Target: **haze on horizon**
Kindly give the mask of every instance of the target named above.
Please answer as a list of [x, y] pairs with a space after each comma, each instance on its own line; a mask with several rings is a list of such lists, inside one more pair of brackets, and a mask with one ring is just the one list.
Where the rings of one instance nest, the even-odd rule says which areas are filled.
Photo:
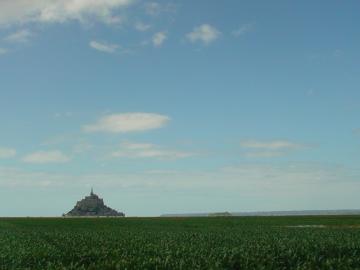
[[360, 30], [360, 1], [247, 1], [229, 0], [225, 1], [105, 0], [90, 1], [86, 0], [2, 0], [0, 4], [0, 200], [0, 216], [59, 216], [73, 207], [74, 203], [89, 193], [91, 186], [108, 205], [131, 216], [146, 216], [175, 213], [224, 212], [330, 209], [360, 209], [360, 75]]

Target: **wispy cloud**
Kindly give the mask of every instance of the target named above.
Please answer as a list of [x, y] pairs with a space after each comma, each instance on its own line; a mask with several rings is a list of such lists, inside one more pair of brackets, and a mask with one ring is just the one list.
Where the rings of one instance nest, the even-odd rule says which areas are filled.
[[305, 147], [305, 145], [296, 143], [290, 141], [284, 140], [263, 141], [253, 140], [250, 140], [246, 141], [242, 141], [241, 143], [241, 147], [246, 148], [254, 149], [277, 150], [292, 150], [299, 149]]
[[343, 57], [345, 53], [344, 52], [344, 51], [340, 49], [337, 49], [333, 51], [333, 56], [337, 58]]
[[4, 48], [1, 48], [0, 46], [0, 55], [4, 55], [9, 52], [8, 51], [8, 50]]
[[239, 37], [248, 33], [254, 30], [254, 24], [252, 23], [247, 23], [249, 24], [244, 24], [242, 25], [237, 29], [232, 32], [233, 36], [238, 37]]
[[262, 157], [266, 158], [277, 157], [285, 155], [291, 152], [309, 147], [308, 145], [293, 142], [286, 140], [259, 141], [257, 140], [249, 140], [245, 141], [242, 141], [240, 144], [241, 147], [248, 150], [245, 154], [246, 157], [258, 158], [262, 158]]
[[89, 151], [95, 147], [92, 144], [85, 140], [79, 140], [79, 142], [73, 146], [73, 149], [72, 149], [75, 154], [81, 154]]
[[40, 151], [32, 153], [24, 157], [23, 158], [22, 160], [27, 163], [43, 164], [50, 163], [64, 163], [70, 161], [70, 157], [69, 157], [60, 151], [59, 150], [55, 150], [53, 151]]
[[158, 170], [156, 169], [154, 170], [150, 170], [145, 172], [145, 174], [149, 174], [162, 175], [175, 175], [179, 173], [179, 171], [173, 170], [160, 170], [162, 169]]
[[72, 20], [78, 21], [82, 23], [95, 20], [110, 24], [114, 23], [118, 23], [122, 21], [119, 16], [114, 15], [114, 12], [119, 9], [127, 7], [136, 1], [134, 0], [98, 0], [94, 1], [84, 0], [64, 0], [60, 1], [48, 0], [34, 0], [30, 1], [18, 0], [5, 0], [1, 2], [0, 24], [7, 25], [17, 23], [35, 22], [56, 23], [61, 23]]
[[5, 41], [15, 43], [25, 43], [29, 41], [33, 34], [28, 30], [24, 29], [11, 34], [4, 38]]
[[[360, 188], [359, 178], [360, 174], [358, 170], [337, 165], [292, 163], [279, 165], [262, 165], [250, 164], [227, 167], [204, 171], [191, 170], [181, 171], [173, 171], [158, 169], [151, 171], [138, 171], [134, 173], [111, 173], [87, 174], [51, 173], [30, 171], [0, 167], [0, 187], [36, 187], [40, 186], [47, 187], [83, 187], [94, 185], [110, 188], [120, 187], [124, 189], [139, 188], [148, 192], [153, 191], [166, 190], [187, 192], [206, 191], [226, 191], [225, 197], [235, 191], [237, 198], [239, 193], [257, 197], [278, 200], [282, 198], [284, 202], [296, 204], [300, 198], [306, 200], [312, 199], [318, 202], [320, 194], [331, 202], [335, 193], [339, 196], [349, 196], [349, 194], [357, 194]], [[294, 201], [288, 200], [295, 195]], [[248, 203], [254, 203], [251, 199]]]
[[251, 158], [267, 158], [280, 157], [285, 155], [286, 153], [287, 152], [275, 151], [252, 151], [254, 152], [249, 152], [245, 153], [245, 156]]
[[148, 2], [144, 4], [145, 13], [151, 16], [156, 16], [160, 14], [160, 13], [169, 12], [175, 12], [176, 10], [176, 5], [175, 5], [172, 3], [166, 3], [164, 2], [160, 4], [161, 3], [155, 2]]
[[137, 22], [136, 22], [134, 26], [136, 30], [141, 31], [139, 32], [144, 32], [150, 29], [151, 27], [151, 25], [150, 24], [146, 24], [140, 21], [139, 21]]
[[86, 132], [96, 132], [119, 133], [135, 132], [144, 131], [160, 128], [167, 124], [170, 119], [168, 116], [159, 114], [151, 113], [142, 113], [130, 113], [114, 114], [103, 117], [99, 119], [96, 123], [88, 125], [83, 126], [83, 130]]
[[118, 45], [114, 44], [107, 43], [95, 41], [91, 41], [89, 44], [90, 47], [101, 52], [108, 53], [115, 53], [116, 51], [119, 47]]
[[310, 97], [314, 96], [315, 92], [314, 89], [308, 89], [310, 90], [306, 91], [306, 96]]
[[203, 24], [199, 26], [194, 28], [193, 31], [187, 34], [186, 37], [190, 42], [201, 42], [205, 44], [209, 44], [213, 42], [219, 38], [221, 34], [221, 32], [219, 31], [214, 27], [208, 24]]
[[15, 154], [17, 153], [15, 149], [9, 148], [4, 148], [0, 147], [0, 159], [4, 159], [11, 158], [17, 155]]
[[67, 112], [57, 112], [54, 114], [54, 118], [68, 118], [73, 116], [74, 115], [73, 112], [69, 111], [65, 111]]
[[159, 3], [155, 2], [150, 2], [145, 4], [145, 9], [146, 13], [153, 16], [157, 15], [162, 11], [162, 7]]
[[145, 158], [168, 159], [177, 159], [189, 157], [195, 155], [192, 153], [173, 150], [165, 149], [156, 145], [147, 143], [140, 143], [124, 142], [120, 145], [120, 149], [112, 153], [112, 157], [131, 158]]
[[158, 32], [153, 35], [152, 42], [155, 47], [161, 47], [165, 40], [166, 40], [167, 36], [168, 35], [164, 32]]
[[357, 129], [353, 129], [353, 134], [360, 136], [360, 128], [355, 128]]

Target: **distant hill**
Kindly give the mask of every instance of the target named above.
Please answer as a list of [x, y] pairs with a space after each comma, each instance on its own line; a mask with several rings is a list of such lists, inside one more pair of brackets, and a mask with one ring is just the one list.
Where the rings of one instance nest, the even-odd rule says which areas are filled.
[[219, 212], [215, 213], [209, 213], [208, 216], [211, 217], [221, 217], [232, 216], [232, 214], [228, 212]]
[[[343, 210], [311, 210], [289, 211], [269, 211], [247, 212], [222, 212], [228, 214], [225, 216], [307, 216], [330, 215], [360, 215], [360, 209], [354, 209], [352, 210], [347, 209]], [[219, 216], [223, 213], [183, 213], [179, 214], [164, 214], [160, 217], [198, 217], [215, 216]]]

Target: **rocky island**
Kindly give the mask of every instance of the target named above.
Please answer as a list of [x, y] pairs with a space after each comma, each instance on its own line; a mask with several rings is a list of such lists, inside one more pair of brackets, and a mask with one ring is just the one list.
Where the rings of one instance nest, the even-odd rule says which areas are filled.
[[83, 199], [77, 202], [74, 208], [66, 214], [62, 215], [65, 217], [124, 217], [125, 213], [119, 212], [109, 207], [104, 204], [103, 199], [99, 198], [99, 196], [93, 193], [93, 189], [91, 189], [91, 192], [89, 196], [87, 196]]

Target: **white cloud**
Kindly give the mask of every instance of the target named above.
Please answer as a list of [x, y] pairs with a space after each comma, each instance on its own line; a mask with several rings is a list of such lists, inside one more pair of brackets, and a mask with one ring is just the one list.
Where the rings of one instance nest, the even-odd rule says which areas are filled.
[[[232, 175], [244, 180], [251, 182], [256, 182], [264, 188], [276, 187], [281, 189], [285, 188], [288, 189], [296, 190], [298, 186], [302, 186], [303, 190], [308, 190], [309, 186], [313, 184], [319, 183], [323, 185], [337, 182], [356, 181], [356, 177], [353, 176], [356, 175], [360, 172], [349, 168], [345, 168], [342, 166], [326, 164], [306, 163], [289, 163], [287, 164], [277, 164], [268, 165], [254, 164], [242, 165], [224, 168], [223, 173], [228, 176]], [[341, 179], [340, 175], [342, 175], [344, 180]]]
[[112, 157], [131, 158], [145, 158], [168, 159], [177, 159], [189, 157], [195, 155], [192, 153], [165, 149], [160, 147], [153, 144], [145, 143], [138, 143], [124, 142], [120, 145], [120, 149], [112, 153]]
[[0, 146], [0, 159], [12, 158], [12, 157], [16, 156], [16, 152], [17, 153], [15, 149], [7, 148], [1, 148]]
[[165, 32], [159, 32], [155, 34], [154, 33], [152, 40], [154, 46], [156, 47], [160, 47], [163, 43], [166, 40], [167, 36]]
[[333, 52], [333, 56], [337, 58], [344, 56], [344, 51], [340, 49], [337, 49]]
[[241, 142], [241, 146], [244, 148], [256, 149], [275, 150], [292, 150], [299, 149], [305, 147], [305, 145], [292, 142], [285, 140], [262, 141], [252, 140], [247, 140], [249, 141], [245, 141]]
[[151, 3], [146, 3], [145, 6], [145, 10], [147, 14], [154, 16], [159, 14], [162, 10], [162, 8], [160, 4], [156, 2], [149, 2]]
[[175, 175], [179, 173], [179, 171], [173, 170], [163, 170], [159, 169], [161, 170], [154, 169], [156, 170], [151, 170], [144, 172], [147, 174], [165, 175]]
[[308, 89], [310, 90], [306, 91], [306, 95], [309, 97], [313, 96], [315, 93], [316, 92], [312, 89]]
[[23, 160], [24, 162], [29, 163], [45, 164], [46, 163], [64, 163], [70, 161], [70, 158], [60, 151], [56, 150], [52, 151], [41, 151], [35, 152], [24, 157]]
[[287, 153], [276, 151], [256, 151], [254, 152], [249, 152], [245, 153], [245, 156], [251, 158], [268, 158], [284, 156]]
[[7, 53], [9, 51], [7, 49], [3, 48], [0, 47], [0, 55], [3, 55]]
[[353, 129], [353, 134], [358, 135], [360, 135], [360, 128], [355, 128], [357, 129]]
[[208, 24], [201, 24], [203, 25], [194, 28], [192, 32], [187, 34], [186, 36], [189, 41], [193, 42], [197, 42], [199, 41], [204, 43], [205, 44], [209, 44], [213, 42], [220, 37], [221, 33], [220, 31], [219, 31], [214, 27]]
[[5, 41], [15, 43], [24, 43], [28, 42], [31, 37], [32, 37], [32, 33], [28, 30], [24, 29], [11, 34], [4, 38]]
[[85, 140], [80, 140], [78, 143], [73, 146], [73, 152], [77, 154], [81, 154], [90, 151], [94, 146], [87, 141]]
[[73, 112], [69, 111], [65, 112], [56, 112], [54, 115], [55, 118], [60, 118], [71, 117], [75, 114]]
[[60, 0], [62, 1], [54, 0], [2, 0], [0, 3], [0, 25], [8, 25], [16, 23], [39, 22], [58, 23], [62, 23], [70, 20], [74, 20], [82, 22], [86, 22], [94, 19], [106, 23], [116, 23], [120, 21], [119, 17], [113, 14], [115, 10], [126, 7], [136, 1], [132, 0]]
[[151, 25], [150, 24], [146, 24], [140, 21], [139, 21], [137, 22], [136, 22], [134, 26], [136, 30], [141, 31], [139, 32], [144, 32], [150, 29], [151, 27]]
[[112, 53], [116, 52], [116, 51], [119, 47], [118, 45], [114, 44], [105, 43], [96, 41], [91, 41], [89, 44], [90, 47], [96, 50], [107, 53]]
[[265, 158], [278, 157], [283, 156], [293, 151], [303, 149], [309, 147], [306, 145], [297, 143], [285, 140], [262, 141], [253, 140], [248, 140], [240, 143], [241, 147], [251, 151], [245, 153], [245, 157], [256, 158]]
[[143, 131], [160, 128], [167, 124], [170, 119], [169, 117], [164, 115], [152, 113], [123, 113], [121, 114], [114, 114], [103, 117], [94, 124], [84, 126], [83, 129], [86, 132], [99, 132], [118, 133], [122, 133]]
[[[167, 212], [206, 212], [215, 210], [219, 211], [250, 211], [312, 209], [347, 209], [356, 207], [360, 190], [359, 171], [352, 168], [339, 166], [335, 164], [299, 164], [257, 165], [253, 164], [224, 168], [214, 168], [206, 170], [179, 170], [171, 171], [163, 167], [152, 167], [152, 171], [147, 170], [134, 172], [130, 169], [119, 172], [104, 172], [84, 174], [64, 172], [47, 172], [43, 170], [30, 170], [0, 167], [0, 188], [15, 194], [19, 194], [18, 190], [24, 187], [30, 190], [41, 188], [40, 192], [48, 190], [55, 190], [59, 192], [59, 198], [64, 198], [63, 194], [72, 190], [87, 193], [93, 185], [96, 192], [100, 187], [102, 193], [111, 201], [111, 191], [117, 199], [116, 190], [120, 190], [124, 194], [128, 194], [128, 203], [124, 206], [124, 200], [115, 200], [118, 204], [119, 209], [123, 209], [128, 215], [158, 215]], [[146, 209], [141, 210], [133, 205], [140, 200], [144, 203], [150, 203]], [[70, 204], [51, 214], [57, 215], [72, 205]], [[109, 191], [109, 196], [105, 194]], [[29, 215], [25, 211], [24, 215]]]
[[189, 192], [204, 191], [217, 193], [226, 191], [224, 196], [228, 196], [233, 193], [237, 196], [242, 194], [249, 199], [248, 203], [252, 204], [260, 197], [264, 203], [264, 198], [271, 199], [270, 201], [277, 200], [282, 197], [284, 203], [290, 203], [289, 198], [292, 198], [291, 202], [295, 205], [301, 197], [305, 202], [311, 198], [318, 203], [320, 195], [328, 198], [328, 203], [333, 202], [334, 196], [347, 196], [352, 193], [357, 194], [360, 190], [359, 171], [354, 169], [335, 165], [292, 163], [294, 164], [270, 165], [264, 165], [252, 164], [221, 168], [203, 171], [196, 170], [176, 171], [157, 169], [150, 171], [138, 171], [134, 173], [125, 172], [121, 173], [79, 174], [64, 174], [29, 171], [0, 167], [0, 187], [35, 187], [39, 186], [50, 187], [79, 187], [100, 186], [106, 188], [122, 188], [127, 189], [134, 188], [147, 191], [161, 191], [166, 190], [174, 192], [178, 191]]
[[[157, 2], [146, 2], [144, 6], [146, 14], [150, 15], [151, 16], [156, 16], [164, 12], [175, 12], [176, 10], [176, 5], [173, 3], [168, 3], [162, 2], [164, 3], [160, 4]], [[169, 0], [168, 2], [170, 2]]]
[[232, 32], [232, 33], [235, 37], [239, 37], [252, 31], [253, 31], [254, 28], [254, 24], [250, 23], [246, 24], [245, 24], [239, 27], [239, 28]]

